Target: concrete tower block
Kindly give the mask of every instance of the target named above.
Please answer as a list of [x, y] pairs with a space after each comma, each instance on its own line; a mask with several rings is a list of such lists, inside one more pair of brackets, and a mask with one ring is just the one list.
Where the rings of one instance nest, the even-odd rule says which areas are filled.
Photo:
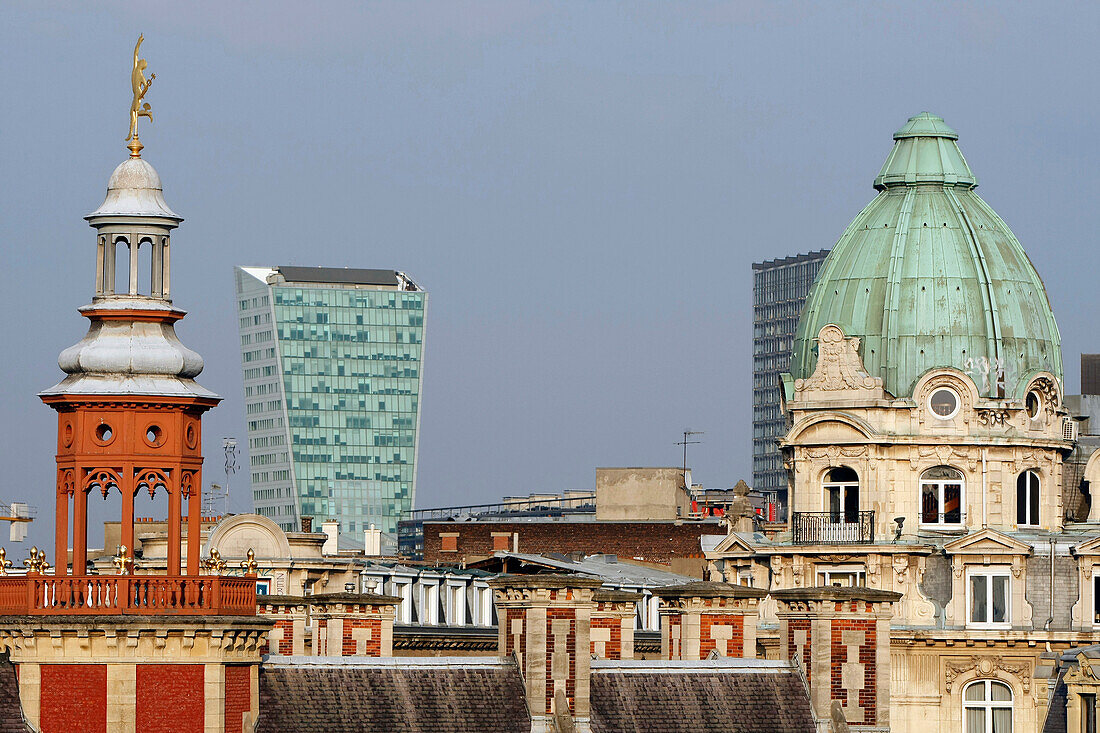
[[601, 659], [618, 660], [634, 658], [634, 635], [638, 601], [642, 598], [641, 594], [601, 589], [595, 592], [593, 599], [596, 603], [596, 607], [592, 612], [590, 637], [591, 641], [591, 654]]
[[852, 730], [888, 730], [890, 702], [890, 622], [893, 615], [893, 606], [901, 597], [900, 593], [864, 588], [819, 587], [772, 591], [778, 605], [777, 614], [780, 620], [780, 650], [783, 659], [799, 658], [805, 666], [814, 713], [821, 719], [829, 719], [834, 701], [839, 704]]
[[526, 576], [505, 575], [487, 581], [494, 592], [499, 628], [499, 653], [504, 657], [515, 656], [524, 679], [527, 702], [532, 721], [532, 733], [541, 733], [574, 727], [579, 731], [589, 731], [589, 705], [592, 615], [596, 608], [594, 593], [603, 584], [599, 579], [565, 575], [547, 574]]
[[725, 657], [756, 658], [756, 635], [759, 601], [768, 594], [761, 589], [718, 582], [699, 581], [682, 585], [659, 588], [654, 592], [661, 600], [662, 658], [673, 660], [704, 660], [713, 652]]

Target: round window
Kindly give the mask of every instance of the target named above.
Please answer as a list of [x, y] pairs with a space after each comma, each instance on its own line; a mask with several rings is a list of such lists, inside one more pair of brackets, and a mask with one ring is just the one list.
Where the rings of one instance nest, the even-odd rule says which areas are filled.
[[110, 443], [114, 437], [112, 428], [107, 423], [100, 423], [95, 429], [94, 434], [97, 441], [98, 442], [105, 445]]
[[73, 442], [74, 432], [73, 427], [71, 422], [66, 422], [62, 432], [62, 440], [64, 447], [70, 447]]
[[147, 427], [145, 439], [148, 444], [153, 447], [157, 447], [162, 443], [163, 437], [163, 431], [158, 425], [151, 425]]
[[945, 419], [949, 419], [955, 416], [959, 409], [959, 398], [953, 390], [946, 388], [939, 388], [934, 391], [929, 400], [929, 408], [938, 418]]
[[1041, 400], [1037, 392], [1031, 391], [1026, 395], [1025, 402], [1026, 410], [1029, 418], [1033, 420], [1037, 419], [1039, 416], [1041, 408]]

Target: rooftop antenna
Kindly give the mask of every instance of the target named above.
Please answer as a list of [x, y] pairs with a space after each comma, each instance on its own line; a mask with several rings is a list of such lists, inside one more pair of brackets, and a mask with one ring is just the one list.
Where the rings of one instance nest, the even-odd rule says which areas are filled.
[[[687, 446], [693, 444], [699, 444], [703, 442], [699, 440], [690, 440], [690, 436], [700, 435], [704, 434], [704, 431], [692, 431], [688, 429], [683, 430], [683, 440], [674, 444], [683, 446], [683, 474], [687, 484]], [[690, 492], [691, 488], [689, 485], [684, 488]]]

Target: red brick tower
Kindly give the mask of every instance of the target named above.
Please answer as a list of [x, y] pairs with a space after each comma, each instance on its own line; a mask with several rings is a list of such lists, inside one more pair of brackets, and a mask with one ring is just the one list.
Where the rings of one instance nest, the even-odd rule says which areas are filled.
[[[272, 623], [256, 617], [255, 566], [236, 570], [236, 577], [224, 576], [225, 562], [200, 568], [201, 416], [220, 399], [193, 381], [204, 365], [199, 355], [183, 346], [174, 333], [174, 323], [185, 315], [170, 300], [170, 234], [183, 220], [166, 205], [157, 171], [143, 159], [133, 119], [129, 157], [112, 173], [104, 203], [86, 219], [97, 232], [95, 289], [91, 304], [79, 310], [92, 323], [83, 340], [62, 352], [58, 362], [67, 377], [39, 396], [58, 413], [55, 570], [49, 575], [44, 555], [33, 554], [28, 575], [0, 577], [0, 644], [17, 668], [20, 699], [27, 722], [45, 733], [74, 731], [248, 731], [257, 718], [260, 648]], [[167, 575], [150, 575], [134, 568], [134, 496], [141, 490], [166, 504], [169, 537]], [[88, 497], [121, 494], [122, 550], [116, 558], [117, 575], [99, 575], [88, 567]], [[72, 566], [67, 567], [70, 515], [72, 519]], [[115, 270], [119, 252], [127, 253], [125, 269]], [[135, 48], [135, 79], [144, 66]], [[186, 566], [182, 561], [186, 504]]]

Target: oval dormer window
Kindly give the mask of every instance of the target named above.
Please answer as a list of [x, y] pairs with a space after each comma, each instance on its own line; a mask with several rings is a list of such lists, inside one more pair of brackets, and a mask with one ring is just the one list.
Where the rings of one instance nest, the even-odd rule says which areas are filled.
[[1034, 420], [1038, 418], [1041, 410], [1041, 400], [1038, 393], [1035, 391], [1031, 391], [1026, 395], [1025, 402], [1026, 409], [1029, 419]]
[[958, 412], [960, 405], [960, 401], [958, 395], [951, 389], [942, 387], [935, 390], [929, 399], [929, 408], [935, 416], [941, 419], [949, 419], [954, 417]]

